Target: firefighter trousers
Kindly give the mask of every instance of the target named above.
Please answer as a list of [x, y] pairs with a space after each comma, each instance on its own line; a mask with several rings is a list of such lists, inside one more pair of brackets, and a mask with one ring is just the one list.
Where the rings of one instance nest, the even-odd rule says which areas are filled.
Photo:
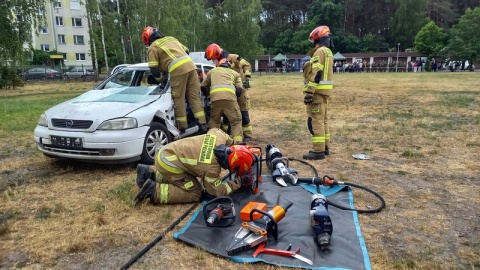
[[[156, 199], [155, 203], [162, 204], [168, 204], [187, 203], [199, 201], [201, 197], [203, 189], [202, 186], [196, 177], [187, 173], [177, 174], [171, 172], [162, 167], [156, 162], [155, 166], [157, 171], [156, 174]], [[160, 173], [161, 177], [158, 177]]]
[[[247, 92], [247, 89], [243, 88], [242, 93], [237, 99], [238, 104], [241, 112], [241, 122], [243, 135], [246, 136], [252, 137], [252, 127], [249, 115], [249, 111], [250, 105], [249, 96]], [[224, 117], [223, 119], [222, 126], [222, 130], [223, 130], [228, 133], [229, 127], [229, 121], [228, 117]]]
[[175, 107], [175, 116], [178, 128], [180, 129], [184, 129], [188, 128], [188, 124], [185, 103], [185, 98], [187, 98], [188, 102], [191, 107], [194, 117], [198, 119], [199, 124], [206, 124], [205, 112], [200, 96], [200, 82], [199, 82], [196, 70], [193, 70], [185, 74], [176, 76], [172, 76], [170, 80], [172, 95], [174, 101]]
[[209, 128], [221, 128], [222, 123], [221, 121], [222, 115], [226, 116], [231, 126], [231, 134], [235, 143], [241, 142], [243, 141], [242, 124], [242, 117], [238, 103], [236, 100], [219, 100], [211, 102], [211, 112], [210, 117]]
[[330, 139], [330, 133], [328, 128], [327, 117], [327, 112], [328, 102], [329, 96], [324, 95], [320, 94], [313, 94], [313, 103], [309, 105], [306, 105], [306, 107], [308, 118], [307, 122], [308, 128], [311, 134], [312, 146], [314, 152], [325, 152], [325, 146], [329, 147]]

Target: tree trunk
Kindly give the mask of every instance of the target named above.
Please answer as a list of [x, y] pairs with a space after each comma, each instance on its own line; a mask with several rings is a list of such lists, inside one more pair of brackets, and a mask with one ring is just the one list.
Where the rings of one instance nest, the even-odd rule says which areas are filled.
[[[127, 31], [129, 34], [129, 40], [131, 52], [132, 59], [131, 57], [131, 63], [137, 62], [135, 60], [134, 53], [134, 49], [133, 45], [132, 36], [130, 28], [130, 22], [128, 14], [127, 15], [127, 22], [126, 20], [127, 26]], [[127, 0], [125, 0], [125, 7], [128, 11]]]
[[99, 19], [101, 31], [101, 39], [103, 48], [105, 64], [106, 68], [107, 75], [109, 72], [108, 59], [106, 50], [105, 41], [104, 30], [103, 25], [103, 21], [100, 9], [98, 0], [96, 0], [97, 7]]
[[90, 41], [92, 45], [93, 52], [92, 53], [94, 60], [94, 68], [97, 72], [96, 73], [96, 78], [98, 81], [98, 76], [100, 72], [98, 65], [98, 60], [97, 55], [96, 44], [95, 39], [93, 35], [93, 30], [92, 28], [93, 26], [90, 13], [88, 11], [87, 16], [89, 28]]
[[123, 31], [122, 22], [121, 18], [122, 16], [120, 12], [120, 7], [119, 0], [117, 0], [117, 11], [119, 18], [119, 22], [118, 20], [121, 35], [120, 35], [122, 47], [123, 53], [123, 59], [124, 59], [123, 63], [125, 63], [127, 62], [126, 57], [126, 51], [125, 47]]

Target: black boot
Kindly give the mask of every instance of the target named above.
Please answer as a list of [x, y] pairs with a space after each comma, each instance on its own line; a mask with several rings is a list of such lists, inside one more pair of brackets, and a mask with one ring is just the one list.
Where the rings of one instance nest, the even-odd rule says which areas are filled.
[[309, 153], [304, 155], [303, 154], [303, 159], [310, 160], [321, 160], [325, 158], [325, 152], [317, 152], [309, 151]]
[[198, 133], [200, 134], [204, 134], [208, 132], [208, 128], [207, 124], [199, 124], [198, 127]]
[[325, 146], [325, 150], [324, 154], [327, 155], [329, 155], [329, 150], [328, 146]]
[[147, 179], [145, 183], [141, 189], [140, 190], [135, 198], [135, 205], [136, 205], [142, 202], [146, 199], [150, 199], [150, 203], [153, 204], [155, 203], [156, 189], [156, 182], [150, 179]]
[[[141, 189], [148, 178], [154, 179], [154, 175], [151, 171], [150, 173], [150, 165], [138, 164], [136, 170], [137, 174], [136, 183], [139, 189]], [[153, 174], [153, 178], [152, 176]]]

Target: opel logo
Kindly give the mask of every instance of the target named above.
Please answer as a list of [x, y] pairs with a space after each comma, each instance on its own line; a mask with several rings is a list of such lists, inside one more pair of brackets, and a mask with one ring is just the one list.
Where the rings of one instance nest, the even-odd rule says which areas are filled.
[[72, 127], [74, 123], [73, 120], [67, 120], [65, 123], [65, 124], [67, 128], [71, 128]]

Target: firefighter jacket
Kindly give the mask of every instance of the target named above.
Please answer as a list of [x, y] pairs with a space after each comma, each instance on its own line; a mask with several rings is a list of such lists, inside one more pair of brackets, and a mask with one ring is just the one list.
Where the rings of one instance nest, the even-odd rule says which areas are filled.
[[148, 51], [148, 66], [152, 68], [153, 67], [158, 67], [161, 72], [168, 72], [173, 76], [182, 75], [192, 71], [192, 70], [196, 70], [196, 66], [190, 57], [186, 52], [188, 49], [175, 38], [170, 36], [167, 36], [156, 40], [149, 46]]
[[317, 46], [313, 49], [306, 53], [311, 56], [311, 60], [304, 65], [304, 82], [306, 82], [306, 87], [304, 87], [304, 92], [307, 94], [313, 94], [315, 93], [324, 95], [329, 96], [333, 88], [333, 83], [332, 79], [333, 75], [333, 55], [330, 49], [324, 46]]
[[242, 88], [242, 83], [241, 79], [240, 74], [233, 70], [229, 68], [223, 67], [216, 67], [208, 72], [207, 76], [203, 81], [201, 85], [203, 87], [210, 87], [210, 99], [212, 102], [220, 100], [224, 100], [237, 101], [236, 88]]
[[242, 81], [245, 80], [246, 76], [251, 76], [251, 67], [250, 63], [238, 55], [236, 54], [230, 54], [227, 56], [227, 60], [231, 63], [231, 68], [240, 74]]
[[187, 138], [173, 142], [161, 148], [156, 158], [159, 165], [164, 169], [175, 174], [189, 174], [198, 178], [200, 182], [208, 193], [215, 196], [223, 196], [228, 195], [239, 188], [240, 184], [229, 181], [222, 182], [220, 175], [222, 169], [218, 162], [214, 153], [214, 148], [223, 143], [228, 146], [233, 145], [233, 139], [227, 134], [218, 128], [214, 128], [209, 130], [206, 134]]

